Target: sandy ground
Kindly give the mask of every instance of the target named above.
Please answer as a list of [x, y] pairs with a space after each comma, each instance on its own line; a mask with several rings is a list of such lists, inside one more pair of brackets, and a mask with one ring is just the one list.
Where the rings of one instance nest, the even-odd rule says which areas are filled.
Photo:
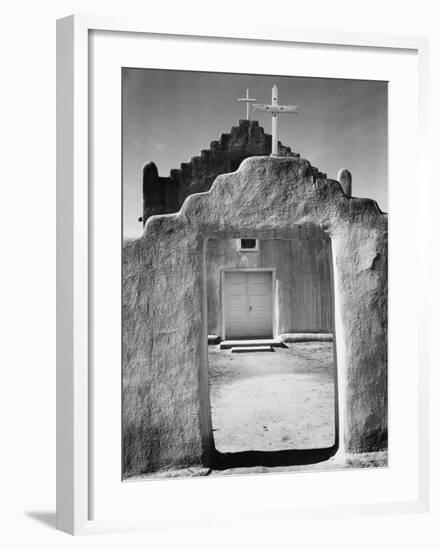
[[250, 450], [273, 451], [292, 449], [309, 449], [331, 447], [335, 441], [333, 344], [329, 342], [290, 343], [287, 348], [274, 348], [273, 352], [232, 353], [228, 350], [220, 350], [213, 346], [209, 346], [209, 368], [210, 394], [215, 446], [219, 452], [236, 452]]
[[388, 465], [388, 454], [386, 450], [381, 452], [365, 453], [352, 455], [348, 454], [342, 457], [336, 456], [324, 461], [313, 464], [301, 465], [279, 466], [269, 467], [265, 466], [243, 467], [238, 467], [222, 469], [213, 469], [205, 467], [197, 467], [174, 470], [170, 470], [142, 475], [131, 478], [129, 481], [164, 479], [213, 476], [248, 475], [278, 473], [287, 473], [315, 471], [335, 471], [347, 469], [372, 468], [386, 468]]
[[[331, 342], [290, 343], [287, 348], [278, 348], [273, 352], [258, 352], [234, 354], [227, 350], [219, 350], [213, 346], [209, 346], [209, 367], [211, 404], [215, 443], [217, 450], [223, 453], [246, 451], [271, 451], [328, 447], [333, 446], [335, 435], [334, 413], [333, 346]], [[388, 467], [388, 452], [337, 455], [313, 464], [234, 467], [198, 467], [170, 470], [135, 477], [131, 480], [195, 477], [206, 476], [281, 473], [338, 470], [357, 468]]]
[[[278, 348], [273, 352], [260, 352], [233, 354], [227, 350], [222, 351], [213, 346], [209, 347], [210, 394], [215, 442], [217, 450], [223, 453], [258, 450], [269, 451], [330, 447], [334, 444], [335, 430], [334, 418], [333, 343], [290, 343], [287, 348]], [[358, 468], [386, 467], [388, 463], [388, 452], [336, 455], [313, 464], [234, 467], [196, 467], [165, 471], [133, 477], [133, 481], [144, 479], [182, 478], [206, 476], [281, 473], [336, 470]]]

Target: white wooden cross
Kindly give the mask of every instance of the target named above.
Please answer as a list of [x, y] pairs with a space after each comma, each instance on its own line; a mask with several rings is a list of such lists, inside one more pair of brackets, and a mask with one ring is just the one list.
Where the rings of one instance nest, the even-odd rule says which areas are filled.
[[261, 111], [268, 112], [272, 114], [272, 151], [271, 156], [278, 156], [278, 148], [277, 125], [277, 119], [279, 114], [287, 113], [288, 114], [296, 114], [298, 111], [298, 106], [278, 105], [278, 88], [276, 84], [272, 87], [272, 103], [269, 105], [257, 104], [253, 105], [253, 111]]
[[251, 102], [255, 102], [258, 100], [254, 99], [251, 99], [249, 96], [249, 89], [246, 89], [246, 97], [244, 98], [238, 98], [238, 101], [241, 102], [246, 102], [246, 119], [249, 120], [250, 120], [250, 104]]

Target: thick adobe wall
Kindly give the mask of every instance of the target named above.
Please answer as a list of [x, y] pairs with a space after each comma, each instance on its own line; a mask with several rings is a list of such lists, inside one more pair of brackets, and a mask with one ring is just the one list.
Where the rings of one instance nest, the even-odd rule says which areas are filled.
[[[209, 149], [202, 150], [200, 155], [192, 157], [189, 162], [182, 163], [179, 169], [171, 169], [169, 177], [160, 177], [154, 163], [149, 163], [144, 166], [143, 173], [143, 224], [152, 215], [173, 213], [179, 210], [187, 196], [191, 194], [208, 191], [218, 175], [235, 171], [244, 159], [253, 156], [265, 156], [271, 154], [271, 135], [265, 134], [264, 130], [256, 121], [240, 120], [238, 126], [234, 126], [229, 133], [223, 133], [218, 140], [211, 142]], [[293, 153], [290, 148], [283, 145], [279, 142], [279, 156], [285, 157], [299, 157], [298, 153]], [[315, 177], [324, 177], [317, 169], [313, 168]]]
[[208, 238], [232, 238], [285, 239], [296, 238], [299, 228], [320, 228], [331, 240], [335, 297], [335, 338], [338, 378], [338, 425], [340, 452], [365, 452], [385, 449], [387, 445], [387, 217], [372, 200], [347, 197], [337, 181], [314, 177], [310, 163], [302, 158], [253, 157], [244, 161], [237, 172], [219, 176], [209, 192], [189, 196], [178, 214], [152, 217], [148, 220], [142, 237], [125, 244], [123, 254], [123, 400], [122, 414], [123, 434], [123, 472], [125, 477], [141, 473], [171, 468], [210, 464], [214, 454], [207, 373], [207, 323], [204, 249]]

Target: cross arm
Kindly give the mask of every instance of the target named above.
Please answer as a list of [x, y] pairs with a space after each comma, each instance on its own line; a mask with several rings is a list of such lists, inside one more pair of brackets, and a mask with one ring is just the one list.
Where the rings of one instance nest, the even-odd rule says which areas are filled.
[[251, 107], [253, 107], [253, 112], [258, 111], [276, 113], [283, 113], [294, 114], [298, 113], [298, 106], [276, 105], [271, 105], [255, 104]]

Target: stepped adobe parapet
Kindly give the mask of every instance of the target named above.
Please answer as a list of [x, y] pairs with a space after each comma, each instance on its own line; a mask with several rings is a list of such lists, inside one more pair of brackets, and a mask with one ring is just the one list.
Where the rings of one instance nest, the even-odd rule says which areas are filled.
[[[218, 175], [236, 171], [244, 159], [254, 156], [263, 156], [271, 154], [271, 135], [266, 133], [256, 120], [240, 120], [238, 126], [232, 127], [230, 133], [223, 133], [218, 140], [211, 141], [209, 149], [203, 149], [200, 154], [191, 158], [189, 162], [181, 163], [180, 168], [172, 169], [168, 177], [160, 177], [155, 163], [149, 163], [144, 166], [143, 173], [143, 224], [152, 215], [177, 212], [188, 195], [208, 191]], [[299, 154], [292, 151], [290, 147], [284, 145], [279, 142], [279, 156], [300, 158]], [[312, 168], [315, 179], [326, 178], [326, 174], [321, 173], [317, 168]]]

